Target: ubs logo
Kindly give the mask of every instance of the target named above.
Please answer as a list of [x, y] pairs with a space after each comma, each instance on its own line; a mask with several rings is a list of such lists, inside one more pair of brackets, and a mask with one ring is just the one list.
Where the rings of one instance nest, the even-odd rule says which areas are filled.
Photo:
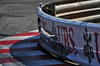
[[85, 32], [83, 32], [83, 37], [84, 41], [86, 44], [85, 46], [84, 44], [83, 51], [85, 56], [88, 57], [89, 62], [90, 64], [93, 58], [94, 58], [93, 47], [90, 46], [92, 40], [91, 35], [92, 34], [87, 31], [87, 26], [85, 29]]

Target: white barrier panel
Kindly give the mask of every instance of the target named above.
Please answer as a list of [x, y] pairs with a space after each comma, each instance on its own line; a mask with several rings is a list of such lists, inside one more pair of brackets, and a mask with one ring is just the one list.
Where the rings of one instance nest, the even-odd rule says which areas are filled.
[[79, 63], [83, 65], [85, 64], [85, 66], [87, 65], [91, 65], [100, 66], [100, 43], [99, 45], [100, 41], [99, 42], [100, 38], [100, 24], [89, 23], [85, 22], [74, 21], [58, 18], [54, 17], [44, 13], [41, 9], [40, 7], [38, 10], [38, 17], [40, 18], [41, 26], [45, 29], [56, 34], [59, 40], [63, 45], [64, 46], [69, 49], [69, 53], [70, 52], [68, 56], [66, 57], [70, 59], [71, 59], [71, 60]]

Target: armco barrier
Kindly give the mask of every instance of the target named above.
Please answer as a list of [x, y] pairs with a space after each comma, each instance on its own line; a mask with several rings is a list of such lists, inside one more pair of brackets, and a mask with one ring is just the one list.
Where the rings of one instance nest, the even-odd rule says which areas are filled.
[[40, 22], [41, 27], [50, 32], [53, 34], [55, 34], [58, 38], [60, 43], [62, 43], [64, 47], [68, 48], [69, 53], [66, 57], [73, 61], [82, 64], [80, 65], [85, 65], [85, 66], [87, 65], [100, 66], [100, 43], [99, 45], [100, 41], [99, 42], [100, 38], [100, 24], [92, 23], [87, 22], [77, 21], [66, 19], [58, 18], [50, 15], [44, 12], [43, 11], [41, 7], [39, 7], [38, 10], [38, 18]]

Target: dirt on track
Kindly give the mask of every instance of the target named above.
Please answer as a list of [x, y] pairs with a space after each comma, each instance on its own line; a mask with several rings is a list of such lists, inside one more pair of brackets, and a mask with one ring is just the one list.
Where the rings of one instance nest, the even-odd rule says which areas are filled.
[[0, 0], [0, 39], [5, 37], [17, 34], [22, 33], [36, 29], [37, 29], [37, 12], [36, 10], [39, 5], [40, 2], [44, 3], [43, 4], [54, 1], [60, 1], [58, 0]]

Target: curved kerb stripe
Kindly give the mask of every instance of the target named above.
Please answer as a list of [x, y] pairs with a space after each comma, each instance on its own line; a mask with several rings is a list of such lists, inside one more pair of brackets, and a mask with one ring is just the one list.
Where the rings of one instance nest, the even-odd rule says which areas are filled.
[[[30, 63], [28, 64], [33, 63], [40, 63], [38, 64], [34, 64], [34, 66], [41, 65], [49, 65], [53, 66], [51, 65], [57, 66], [62, 65], [66, 65], [66, 64], [60, 61], [55, 59], [54, 57], [46, 55], [45, 53], [41, 51], [41, 50], [38, 46], [38, 40], [40, 36], [38, 35], [40, 35], [38, 31], [39, 30], [33, 30], [35, 31], [31, 31], [26, 33], [19, 34], [4, 38], [5, 39], [0, 39], [0, 65], [3, 66], [24, 66], [26, 65], [22, 63]], [[18, 53], [19, 57], [15, 56], [17, 57], [13, 57], [10, 53], [12, 53], [16, 55], [17, 55]], [[21, 58], [24, 60], [20, 61], [19, 61], [16, 59], [14, 58]], [[12, 47], [12, 46], [16, 44], [16, 46]]]

